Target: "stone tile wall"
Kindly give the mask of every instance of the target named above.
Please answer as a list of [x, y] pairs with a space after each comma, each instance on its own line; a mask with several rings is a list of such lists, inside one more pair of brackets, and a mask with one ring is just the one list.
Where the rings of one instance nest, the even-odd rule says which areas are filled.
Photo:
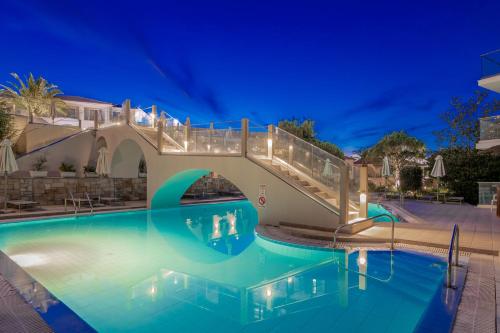
[[[104, 196], [116, 196], [125, 200], [146, 200], [147, 194], [147, 178], [43, 178], [17, 178], [11, 177], [7, 179], [7, 192], [9, 200], [20, 200], [18, 199], [38, 201], [41, 205], [64, 204], [64, 198], [69, 197], [69, 191], [72, 192], [75, 198], [84, 198], [86, 191], [91, 197]], [[0, 196], [3, 197], [5, 182], [2, 177], [0, 180]]]

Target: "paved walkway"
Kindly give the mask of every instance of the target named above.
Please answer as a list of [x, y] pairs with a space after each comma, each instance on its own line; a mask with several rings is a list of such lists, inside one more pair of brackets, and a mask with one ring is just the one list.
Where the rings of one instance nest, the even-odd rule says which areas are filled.
[[[458, 224], [460, 228], [460, 246], [467, 250], [476, 250], [483, 253], [498, 253], [500, 249], [500, 221], [490, 209], [479, 208], [466, 204], [461, 205], [453, 204], [439, 204], [414, 201], [405, 201], [402, 211], [407, 211], [412, 216], [418, 218], [418, 223], [401, 223], [396, 225], [395, 238], [398, 240], [424, 244], [433, 244], [447, 247], [450, 241], [451, 231], [454, 224]], [[359, 233], [351, 238], [366, 239], [389, 239], [391, 223], [378, 223], [374, 227]], [[389, 202], [389, 207], [396, 204]]]

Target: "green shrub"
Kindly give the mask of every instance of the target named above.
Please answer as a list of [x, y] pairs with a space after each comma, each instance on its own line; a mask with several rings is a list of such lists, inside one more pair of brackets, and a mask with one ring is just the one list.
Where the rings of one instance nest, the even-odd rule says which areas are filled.
[[408, 166], [401, 169], [400, 180], [400, 187], [403, 192], [409, 191], [416, 192], [420, 191], [422, 188], [422, 181], [423, 177], [422, 168], [415, 166]]
[[74, 172], [76, 171], [74, 166], [72, 164], [68, 163], [66, 163], [62, 162], [59, 168], [60, 171], [63, 172]]

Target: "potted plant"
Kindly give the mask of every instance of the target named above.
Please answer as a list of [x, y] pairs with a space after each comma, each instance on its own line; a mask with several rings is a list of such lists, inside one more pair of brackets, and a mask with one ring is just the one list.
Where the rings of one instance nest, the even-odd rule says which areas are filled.
[[96, 168], [93, 166], [88, 165], [83, 167], [84, 175], [87, 178], [94, 178], [98, 177], [97, 173], [95, 171]]
[[146, 178], [147, 176], [147, 170], [146, 161], [142, 158], [139, 163], [139, 172], [138, 176], [141, 178]]
[[45, 165], [47, 161], [46, 157], [42, 155], [38, 157], [36, 161], [35, 161], [32, 166], [33, 168], [34, 169], [29, 171], [31, 177], [46, 177], [48, 172], [45, 170]]
[[59, 168], [60, 173], [62, 178], [71, 177], [75, 177], [76, 175], [76, 171], [73, 165], [69, 163], [66, 163], [62, 162]]

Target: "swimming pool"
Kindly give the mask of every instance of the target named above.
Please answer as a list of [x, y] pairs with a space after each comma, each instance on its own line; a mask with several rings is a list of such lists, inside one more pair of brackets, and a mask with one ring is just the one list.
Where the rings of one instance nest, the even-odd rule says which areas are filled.
[[[449, 316], [440, 316], [441, 322], [432, 325], [446, 331], [451, 323], [452, 311], [448, 311], [441, 300], [445, 267], [441, 259], [400, 251], [365, 251], [350, 253], [291, 246], [261, 238], [253, 232], [258, 216], [249, 202], [228, 203], [183, 207], [165, 210], [102, 214], [89, 217], [49, 219], [33, 222], [5, 224], [0, 226], [0, 249], [98, 332], [337, 332], [403, 332], [424, 331], [429, 312], [444, 311]], [[39, 312], [51, 312], [51, 301], [37, 301]]]
[[[395, 220], [395, 222], [399, 222], [399, 219], [385, 208], [382, 205], [373, 203], [368, 203], [368, 217], [371, 217], [376, 216], [382, 214], [388, 214], [392, 216]], [[391, 219], [388, 217], [383, 216], [383, 217], [376, 218], [374, 221], [377, 222], [391, 222]]]

